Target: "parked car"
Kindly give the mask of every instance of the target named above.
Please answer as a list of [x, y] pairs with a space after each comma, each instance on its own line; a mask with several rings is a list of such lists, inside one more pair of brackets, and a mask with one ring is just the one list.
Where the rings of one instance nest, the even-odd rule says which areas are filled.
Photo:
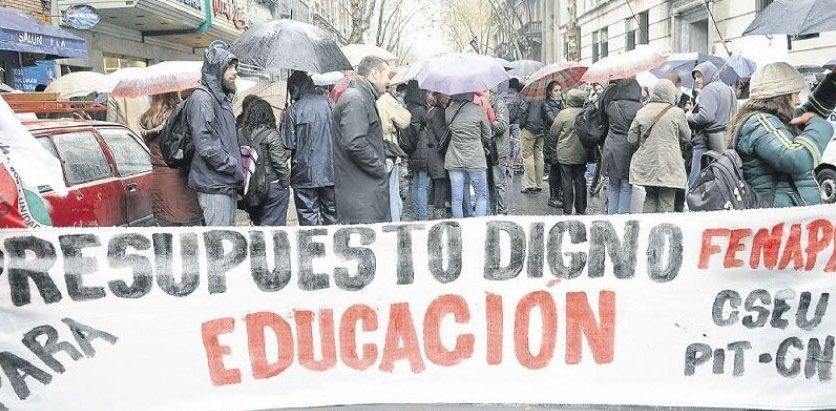
[[118, 124], [93, 121], [53, 120], [33, 120], [22, 122], [42, 146], [61, 161], [68, 195], [60, 197], [53, 193], [51, 187], [39, 187], [42, 195], [51, 208], [50, 214], [54, 227], [117, 226], [139, 226], [152, 225], [154, 221], [151, 208], [152, 170], [149, 151], [142, 140], [126, 127]]
[[822, 155], [822, 163], [815, 169], [816, 177], [820, 187], [821, 196], [824, 203], [836, 203], [836, 143], [833, 142], [836, 141], [836, 111], [834, 111], [827, 120], [834, 126], [834, 135], [827, 147]]

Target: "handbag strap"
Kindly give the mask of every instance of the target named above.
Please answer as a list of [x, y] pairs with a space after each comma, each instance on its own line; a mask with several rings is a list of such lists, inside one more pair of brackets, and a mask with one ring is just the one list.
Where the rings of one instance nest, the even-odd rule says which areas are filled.
[[642, 135], [641, 141], [643, 142], [647, 140], [653, 128], [658, 122], [668, 111], [674, 107], [673, 105], [669, 105], [659, 112], [653, 120], [648, 128]]

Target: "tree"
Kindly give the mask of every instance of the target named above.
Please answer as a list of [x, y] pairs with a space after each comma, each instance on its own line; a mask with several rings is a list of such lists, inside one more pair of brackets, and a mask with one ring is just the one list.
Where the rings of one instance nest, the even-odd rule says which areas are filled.
[[377, 0], [349, 0], [348, 5], [351, 24], [351, 31], [348, 40], [349, 44], [359, 44], [364, 42], [364, 38], [371, 25], [371, 20], [377, 4]]
[[568, 20], [566, 29], [567, 33], [565, 35], [567, 40], [568, 50], [567, 49], [568, 60], [573, 61], [580, 61], [581, 57], [580, 46], [580, 39], [578, 35], [577, 4], [577, 0], [568, 0]]
[[483, 54], [488, 54], [493, 51], [492, 43], [493, 37], [499, 28], [499, 24], [493, 15], [493, 8], [489, 0], [449, 0], [441, 6], [445, 21], [443, 28], [448, 34], [455, 47], [461, 51], [471, 48], [471, 42], [475, 37], [478, 41], [478, 53]]

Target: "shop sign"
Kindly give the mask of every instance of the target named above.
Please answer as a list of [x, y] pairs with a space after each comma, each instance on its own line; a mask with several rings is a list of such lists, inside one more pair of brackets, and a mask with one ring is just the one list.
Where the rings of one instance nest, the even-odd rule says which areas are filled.
[[202, 10], [203, 8], [203, 0], [178, 0], [179, 2], [196, 10]]
[[223, 18], [233, 24], [238, 29], [247, 29], [247, 12], [246, 1], [232, 0], [212, 0], [212, 7], [214, 16]]
[[63, 22], [71, 27], [81, 30], [86, 30], [90, 29], [98, 24], [100, 20], [100, 17], [95, 8], [88, 5], [73, 5], [66, 9], [63, 16]]

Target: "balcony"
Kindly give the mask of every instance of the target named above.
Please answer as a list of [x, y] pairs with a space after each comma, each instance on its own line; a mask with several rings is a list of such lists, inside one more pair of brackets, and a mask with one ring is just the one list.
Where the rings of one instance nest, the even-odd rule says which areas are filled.
[[531, 21], [522, 26], [519, 30], [519, 34], [534, 39], [538, 39], [542, 38], [542, 21]]

